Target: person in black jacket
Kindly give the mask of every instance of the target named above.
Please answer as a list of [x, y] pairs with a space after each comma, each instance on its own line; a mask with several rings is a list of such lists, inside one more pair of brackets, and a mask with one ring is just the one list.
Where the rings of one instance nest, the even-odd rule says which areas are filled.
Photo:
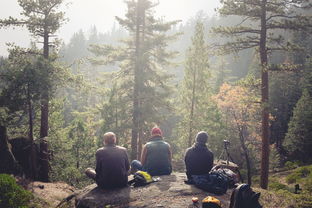
[[186, 150], [185, 156], [186, 174], [189, 182], [193, 181], [192, 180], [192, 175], [201, 175], [208, 174], [212, 168], [213, 166], [214, 156], [212, 152], [207, 148], [206, 144], [208, 140], [208, 136], [207, 132], [203, 131], [199, 131], [196, 136], [194, 145]]

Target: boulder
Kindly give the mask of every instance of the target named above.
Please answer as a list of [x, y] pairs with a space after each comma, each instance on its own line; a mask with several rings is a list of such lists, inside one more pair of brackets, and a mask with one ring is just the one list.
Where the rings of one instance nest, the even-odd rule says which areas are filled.
[[104, 190], [97, 187], [95, 183], [83, 189], [75, 198], [75, 203], [77, 208], [94, 208], [117, 207], [121, 208], [150, 207], [163, 207], [176, 208], [193, 207], [192, 197], [199, 197], [199, 202], [208, 195], [214, 196], [220, 200], [222, 204], [222, 207], [228, 207], [232, 190], [228, 190], [226, 194], [219, 196], [203, 191], [191, 185], [185, 184], [186, 176], [184, 173], [173, 173], [172, 175], [166, 176], [160, 176], [160, 181], [152, 183], [142, 187], [127, 187], [119, 189], [109, 190]]

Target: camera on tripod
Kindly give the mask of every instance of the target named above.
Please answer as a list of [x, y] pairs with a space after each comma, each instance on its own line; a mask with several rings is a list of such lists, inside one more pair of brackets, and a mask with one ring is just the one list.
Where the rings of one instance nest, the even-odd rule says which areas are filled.
[[227, 149], [227, 148], [230, 144], [230, 141], [226, 140], [223, 140], [224, 144], [224, 148]]

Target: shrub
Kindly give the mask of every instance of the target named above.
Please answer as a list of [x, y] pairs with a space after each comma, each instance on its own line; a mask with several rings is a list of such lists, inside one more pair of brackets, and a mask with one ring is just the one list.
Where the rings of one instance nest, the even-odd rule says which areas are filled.
[[301, 167], [296, 170], [294, 171], [298, 173], [298, 175], [302, 178], [309, 176], [310, 172], [310, 168], [308, 167]]
[[296, 162], [288, 161], [285, 163], [285, 167], [287, 170], [291, 170], [297, 168], [298, 166]]
[[14, 178], [6, 174], [0, 174], [0, 207], [7, 208], [28, 208], [28, 204], [31, 198], [32, 198], [32, 194], [16, 184], [16, 182]]
[[311, 176], [306, 180], [304, 182], [304, 189], [305, 189], [310, 193], [312, 193], [312, 177]]
[[311, 167], [307, 166], [298, 168], [292, 173], [286, 177], [286, 180], [288, 184], [294, 183], [299, 181], [300, 179], [309, 177], [310, 176], [311, 178]]
[[279, 181], [273, 180], [272, 180], [269, 184], [269, 189], [276, 190], [286, 190], [289, 188], [284, 184], [277, 182]]

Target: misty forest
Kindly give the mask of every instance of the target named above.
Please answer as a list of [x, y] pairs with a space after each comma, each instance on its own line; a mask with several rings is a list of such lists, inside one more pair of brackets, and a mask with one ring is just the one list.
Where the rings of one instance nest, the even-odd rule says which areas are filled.
[[114, 132], [117, 137], [117, 144], [127, 149], [129, 160], [140, 159], [143, 146], [149, 140], [152, 128], [156, 126], [162, 130], [164, 139], [171, 147], [173, 172], [185, 173], [184, 160], [185, 150], [193, 145], [198, 131], [206, 131], [209, 136], [207, 145], [217, 161], [227, 148], [233, 163], [237, 164], [242, 182], [247, 183], [261, 193], [260, 202], [266, 207], [312, 207], [312, 4], [312, 0], [221, 0], [215, 15], [208, 15], [203, 11], [196, 12], [185, 23], [179, 20], [167, 21], [165, 17], [158, 16], [155, 11], [162, 1], [144, 0], [124, 0], [126, 11], [115, 18], [116, 24], [108, 32], [102, 32], [91, 23], [88, 33], [77, 27], [67, 43], [58, 37], [58, 32], [67, 22], [65, 0], [17, 0], [21, 10], [21, 16], [10, 16], [0, 19], [0, 30], [26, 28], [31, 35], [29, 47], [22, 47], [13, 42], [8, 44], [7, 55], [0, 56], [0, 174], [0, 207], [44, 207], [23, 191], [11, 203], [21, 202], [29, 205], [5, 205], [5, 199], [9, 195], [1, 196], [9, 189], [3, 189], [8, 174], [15, 177], [18, 183], [34, 181], [53, 183], [61, 181], [79, 190], [93, 183], [84, 173], [86, 168], [95, 166], [95, 151], [103, 145], [103, 133]]

